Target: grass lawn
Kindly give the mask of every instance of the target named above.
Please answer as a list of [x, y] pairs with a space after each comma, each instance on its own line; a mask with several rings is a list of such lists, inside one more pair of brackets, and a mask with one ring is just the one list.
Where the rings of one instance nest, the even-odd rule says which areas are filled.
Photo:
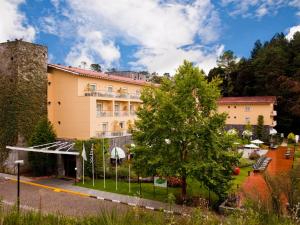
[[240, 174], [232, 177], [235, 179], [233, 180], [232, 189], [233, 191], [237, 189], [237, 184], [240, 187], [242, 184], [246, 179], [248, 175], [248, 171], [253, 171], [252, 166], [246, 166], [248, 167], [244, 167], [240, 168]]
[[[139, 196], [139, 183], [131, 183], [131, 191], [129, 194], [128, 181], [124, 181], [118, 180], [118, 190], [116, 190], [115, 181], [114, 179], [106, 179], [106, 188], [104, 189], [103, 183], [103, 179], [96, 179], [94, 188], [92, 185], [92, 181], [86, 181], [84, 185], [81, 182], [76, 185], [80, 186], [98, 190], [110, 192], [127, 195], [134, 196]], [[141, 197], [143, 198], [161, 201], [164, 202], [168, 201], [167, 193], [172, 193], [175, 195], [180, 195], [181, 191], [181, 188], [173, 188], [169, 187], [168, 190], [164, 188], [155, 187], [155, 194], [154, 192], [153, 183], [141, 183]], [[209, 191], [204, 187], [199, 182], [194, 180], [188, 179], [188, 186], [187, 191], [189, 196], [200, 196], [204, 198], [208, 199], [209, 195]], [[217, 196], [211, 192], [211, 201], [213, 202], [217, 201]]]

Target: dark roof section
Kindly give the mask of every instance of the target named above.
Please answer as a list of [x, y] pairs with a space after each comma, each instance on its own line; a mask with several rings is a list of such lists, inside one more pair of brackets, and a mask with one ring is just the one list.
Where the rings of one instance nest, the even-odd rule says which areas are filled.
[[276, 96], [249, 96], [245, 97], [223, 97], [218, 100], [218, 104], [272, 104], [270, 103], [276, 104]]
[[51, 68], [67, 72], [75, 75], [88, 77], [102, 79], [120, 82], [126, 83], [139, 85], [143, 86], [147, 85], [151, 85], [151, 83], [141, 80], [135, 80], [131, 78], [118, 76], [111, 75], [100, 72], [79, 68], [77, 67], [65, 66], [54, 64], [48, 64], [48, 68]]

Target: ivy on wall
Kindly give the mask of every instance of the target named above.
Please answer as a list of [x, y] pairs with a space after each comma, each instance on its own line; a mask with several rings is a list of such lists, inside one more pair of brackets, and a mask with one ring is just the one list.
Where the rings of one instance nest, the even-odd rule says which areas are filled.
[[35, 126], [40, 119], [47, 116], [47, 57], [46, 59], [47, 49], [44, 47], [21, 41], [16, 41], [1, 45], [0, 66], [0, 171], [4, 171], [4, 163], [8, 156], [8, 152], [5, 148], [6, 145], [27, 145], [28, 141], [31, 136]]

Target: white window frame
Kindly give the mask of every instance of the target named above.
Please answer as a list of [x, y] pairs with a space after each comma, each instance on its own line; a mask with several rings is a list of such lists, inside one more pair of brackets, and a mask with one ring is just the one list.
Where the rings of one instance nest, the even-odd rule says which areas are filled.
[[[100, 117], [102, 112], [103, 112], [103, 103], [101, 102], [97, 102], [96, 105], [96, 116], [99, 117]], [[98, 106], [100, 106], [100, 110], [98, 110]]]
[[111, 85], [107, 87], [107, 91], [108, 93], [112, 93], [113, 91], [113, 86]]
[[[94, 92], [97, 91], [97, 84], [95, 83], [91, 83], [93, 84], [89, 84], [89, 87], [90, 91]], [[94, 87], [94, 90], [92, 90], [92, 87]]]
[[251, 106], [245, 106], [245, 112], [250, 112], [251, 110]]
[[102, 125], [101, 130], [102, 128], [102, 132], [107, 132], [108, 130], [108, 122], [103, 122]]

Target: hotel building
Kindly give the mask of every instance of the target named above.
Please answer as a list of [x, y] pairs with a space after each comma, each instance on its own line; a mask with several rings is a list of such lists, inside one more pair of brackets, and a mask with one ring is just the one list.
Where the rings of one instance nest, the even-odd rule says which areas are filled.
[[227, 113], [226, 125], [228, 129], [235, 128], [240, 131], [244, 130], [245, 125], [249, 124], [253, 126], [257, 125], [258, 118], [261, 114], [264, 119], [264, 126], [270, 129], [276, 126], [276, 122], [275, 117], [277, 113], [274, 109], [276, 102], [276, 96], [254, 96], [252, 97], [225, 97], [221, 98], [218, 102], [218, 112], [223, 113], [223, 112]]
[[66, 139], [87, 139], [93, 137], [105, 137], [122, 136], [126, 135], [133, 125], [136, 118], [136, 112], [142, 102], [140, 99], [141, 88], [150, 84], [142, 80], [135, 80], [130, 78], [111, 75], [99, 72], [67, 66], [48, 64], [48, 117], [54, 127], [58, 137]]

